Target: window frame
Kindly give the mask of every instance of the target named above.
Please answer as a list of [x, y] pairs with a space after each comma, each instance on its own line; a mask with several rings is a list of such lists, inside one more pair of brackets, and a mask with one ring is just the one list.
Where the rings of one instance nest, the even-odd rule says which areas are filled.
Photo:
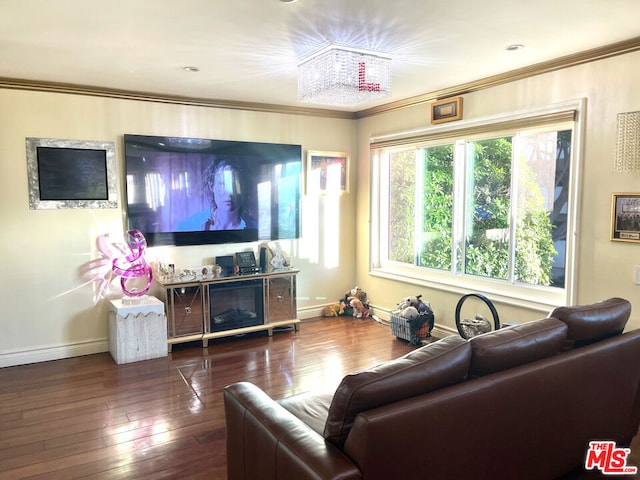
[[[470, 291], [479, 291], [489, 295], [496, 301], [547, 312], [556, 306], [575, 303], [576, 292], [578, 219], [580, 211], [579, 195], [583, 152], [584, 125], [586, 99], [582, 98], [532, 110], [459, 122], [453, 125], [446, 125], [370, 138], [371, 175], [370, 182], [371, 199], [370, 206], [370, 262], [369, 275], [428, 288], [464, 295]], [[464, 135], [466, 140], [486, 135], [499, 135], [507, 132], [535, 130], [553, 124], [566, 123], [573, 120], [571, 169], [569, 179], [569, 188], [566, 248], [565, 288], [517, 284], [512, 284], [504, 281], [390, 261], [384, 240], [388, 234], [380, 228], [388, 224], [388, 208], [381, 203], [389, 194], [389, 183], [382, 170], [384, 163], [382, 156], [390, 149], [411, 146], [421, 147], [452, 142], [459, 148], [459, 138]], [[463, 182], [455, 182], [456, 196], [460, 194]], [[454, 216], [454, 222], [462, 221], [462, 215]], [[459, 174], [454, 168], [456, 181]]]

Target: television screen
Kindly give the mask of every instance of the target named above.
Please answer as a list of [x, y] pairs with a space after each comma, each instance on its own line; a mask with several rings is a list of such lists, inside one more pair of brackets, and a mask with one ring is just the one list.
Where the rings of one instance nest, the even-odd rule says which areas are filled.
[[143, 233], [149, 245], [195, 245], [245, 242], [296, 238], [300, 237], [300, 189], [302, 166], [302, 147], [297, 145], [231, 141], [194, 138], [131, 135], [126, 134], [124, 138], [126, 173], [128, 229], [138, 229]]

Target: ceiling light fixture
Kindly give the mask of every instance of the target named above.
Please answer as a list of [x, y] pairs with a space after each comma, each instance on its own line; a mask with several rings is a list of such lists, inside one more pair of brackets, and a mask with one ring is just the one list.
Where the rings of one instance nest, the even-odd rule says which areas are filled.
[[199, 72], [199, 68], [195, 66], [186, 66], [182, 68], [184, 69], [182, 70], [189, 72]]
[[524, 45], [522, 44], [510, 44], [512, 45], [508, 45], [506, 48], [507, 51], [514, 51], [519, 50], [524, 48]]
[[383, 53], [340, 46], [330, 45], [303, 59], [298, 66], [298, 98], [300, 102], [325, 105], [340, 106], [354, 106], [369, 103], [387, 97], [391, 94], [392, 68], [392, 61], [391, 57]]
[[640, 172], [640, 111], [620, 113], [617, 116], [617, 128], [616, 149], [614, 161], [614, 171], [619, 172]]

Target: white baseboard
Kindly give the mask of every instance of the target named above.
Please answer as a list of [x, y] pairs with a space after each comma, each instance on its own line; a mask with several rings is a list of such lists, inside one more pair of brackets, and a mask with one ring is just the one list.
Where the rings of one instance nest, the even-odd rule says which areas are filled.
[[[108, 338], [71, 344], [45, 347], [27, 350], [0, 353], [0, 368], [41, 362], [86, 355], [107, 352], [109, 351], [109, 345]], [[301, 308], [298, 309], [298, 318], [303, 321], [321, 316], [324, 305]], [[374, 319], [390, 327], [390, 310], [370, 305], [373, 312]], [[457, 331], [446, 327], [440, 326], [436, 323], [432, 334], [439, 339], [450, 335], [458, 335]]]
[[[0, 368], [55, 360], [99, 353], [109, 352], [109, 343], [108, 339], [100, 339], [72, 344], [53, 346], [7, 352], [0, 352]], [[298, 309], [298, 315], [301, 320], [308, 319], [321, 316], [323, 306], [302, 309]]]
[[319, 306], [300, 308], [297, 309], [297, 315], [300, 320], [306, 320], [322, 316], [322, 310], [325, 305], [321, 305]]
[[[391, 310], [371, 304], [370, 303], [371, 310], [373, 313], [372, 317], [378, 322], [391, 327]], [[316, 318], [322, 315], [322, 310], [326, 305], [320, 305], [320, 306], [298, 309], [298, 317], [303, 321], [306, 319]], [[452, 335], [459, 335], [458, 331], [445, 326], [440, 325], [436, 322], [431, 334], [437, 338], [443, 338]]]
[[73, 357], [105, 352], [109, 352], [109, 344], [108, 339], [96, 340], [64, 345], [44, 347], [34, 349], [10, 352], [0, 353], [0, 368], [5, 367], [56, 360]]

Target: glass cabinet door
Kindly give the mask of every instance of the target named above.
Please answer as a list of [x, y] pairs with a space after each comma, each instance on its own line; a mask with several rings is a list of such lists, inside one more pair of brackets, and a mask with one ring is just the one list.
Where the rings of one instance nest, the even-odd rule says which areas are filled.
[[203, 334], [203, 298], [201, 285], [192, 286], [174, 287], [167, 289], [168, 309], [168, 335], [170, 338], [197, 334]]
[[267, 303], [267, 307], [268, 315], [266, 320], [270, 322], [293, 319], [297, 318], [296, 289], [295, 275], [290, 276], [271, 278], [266, 279], [266, 290], [265, 295]]

